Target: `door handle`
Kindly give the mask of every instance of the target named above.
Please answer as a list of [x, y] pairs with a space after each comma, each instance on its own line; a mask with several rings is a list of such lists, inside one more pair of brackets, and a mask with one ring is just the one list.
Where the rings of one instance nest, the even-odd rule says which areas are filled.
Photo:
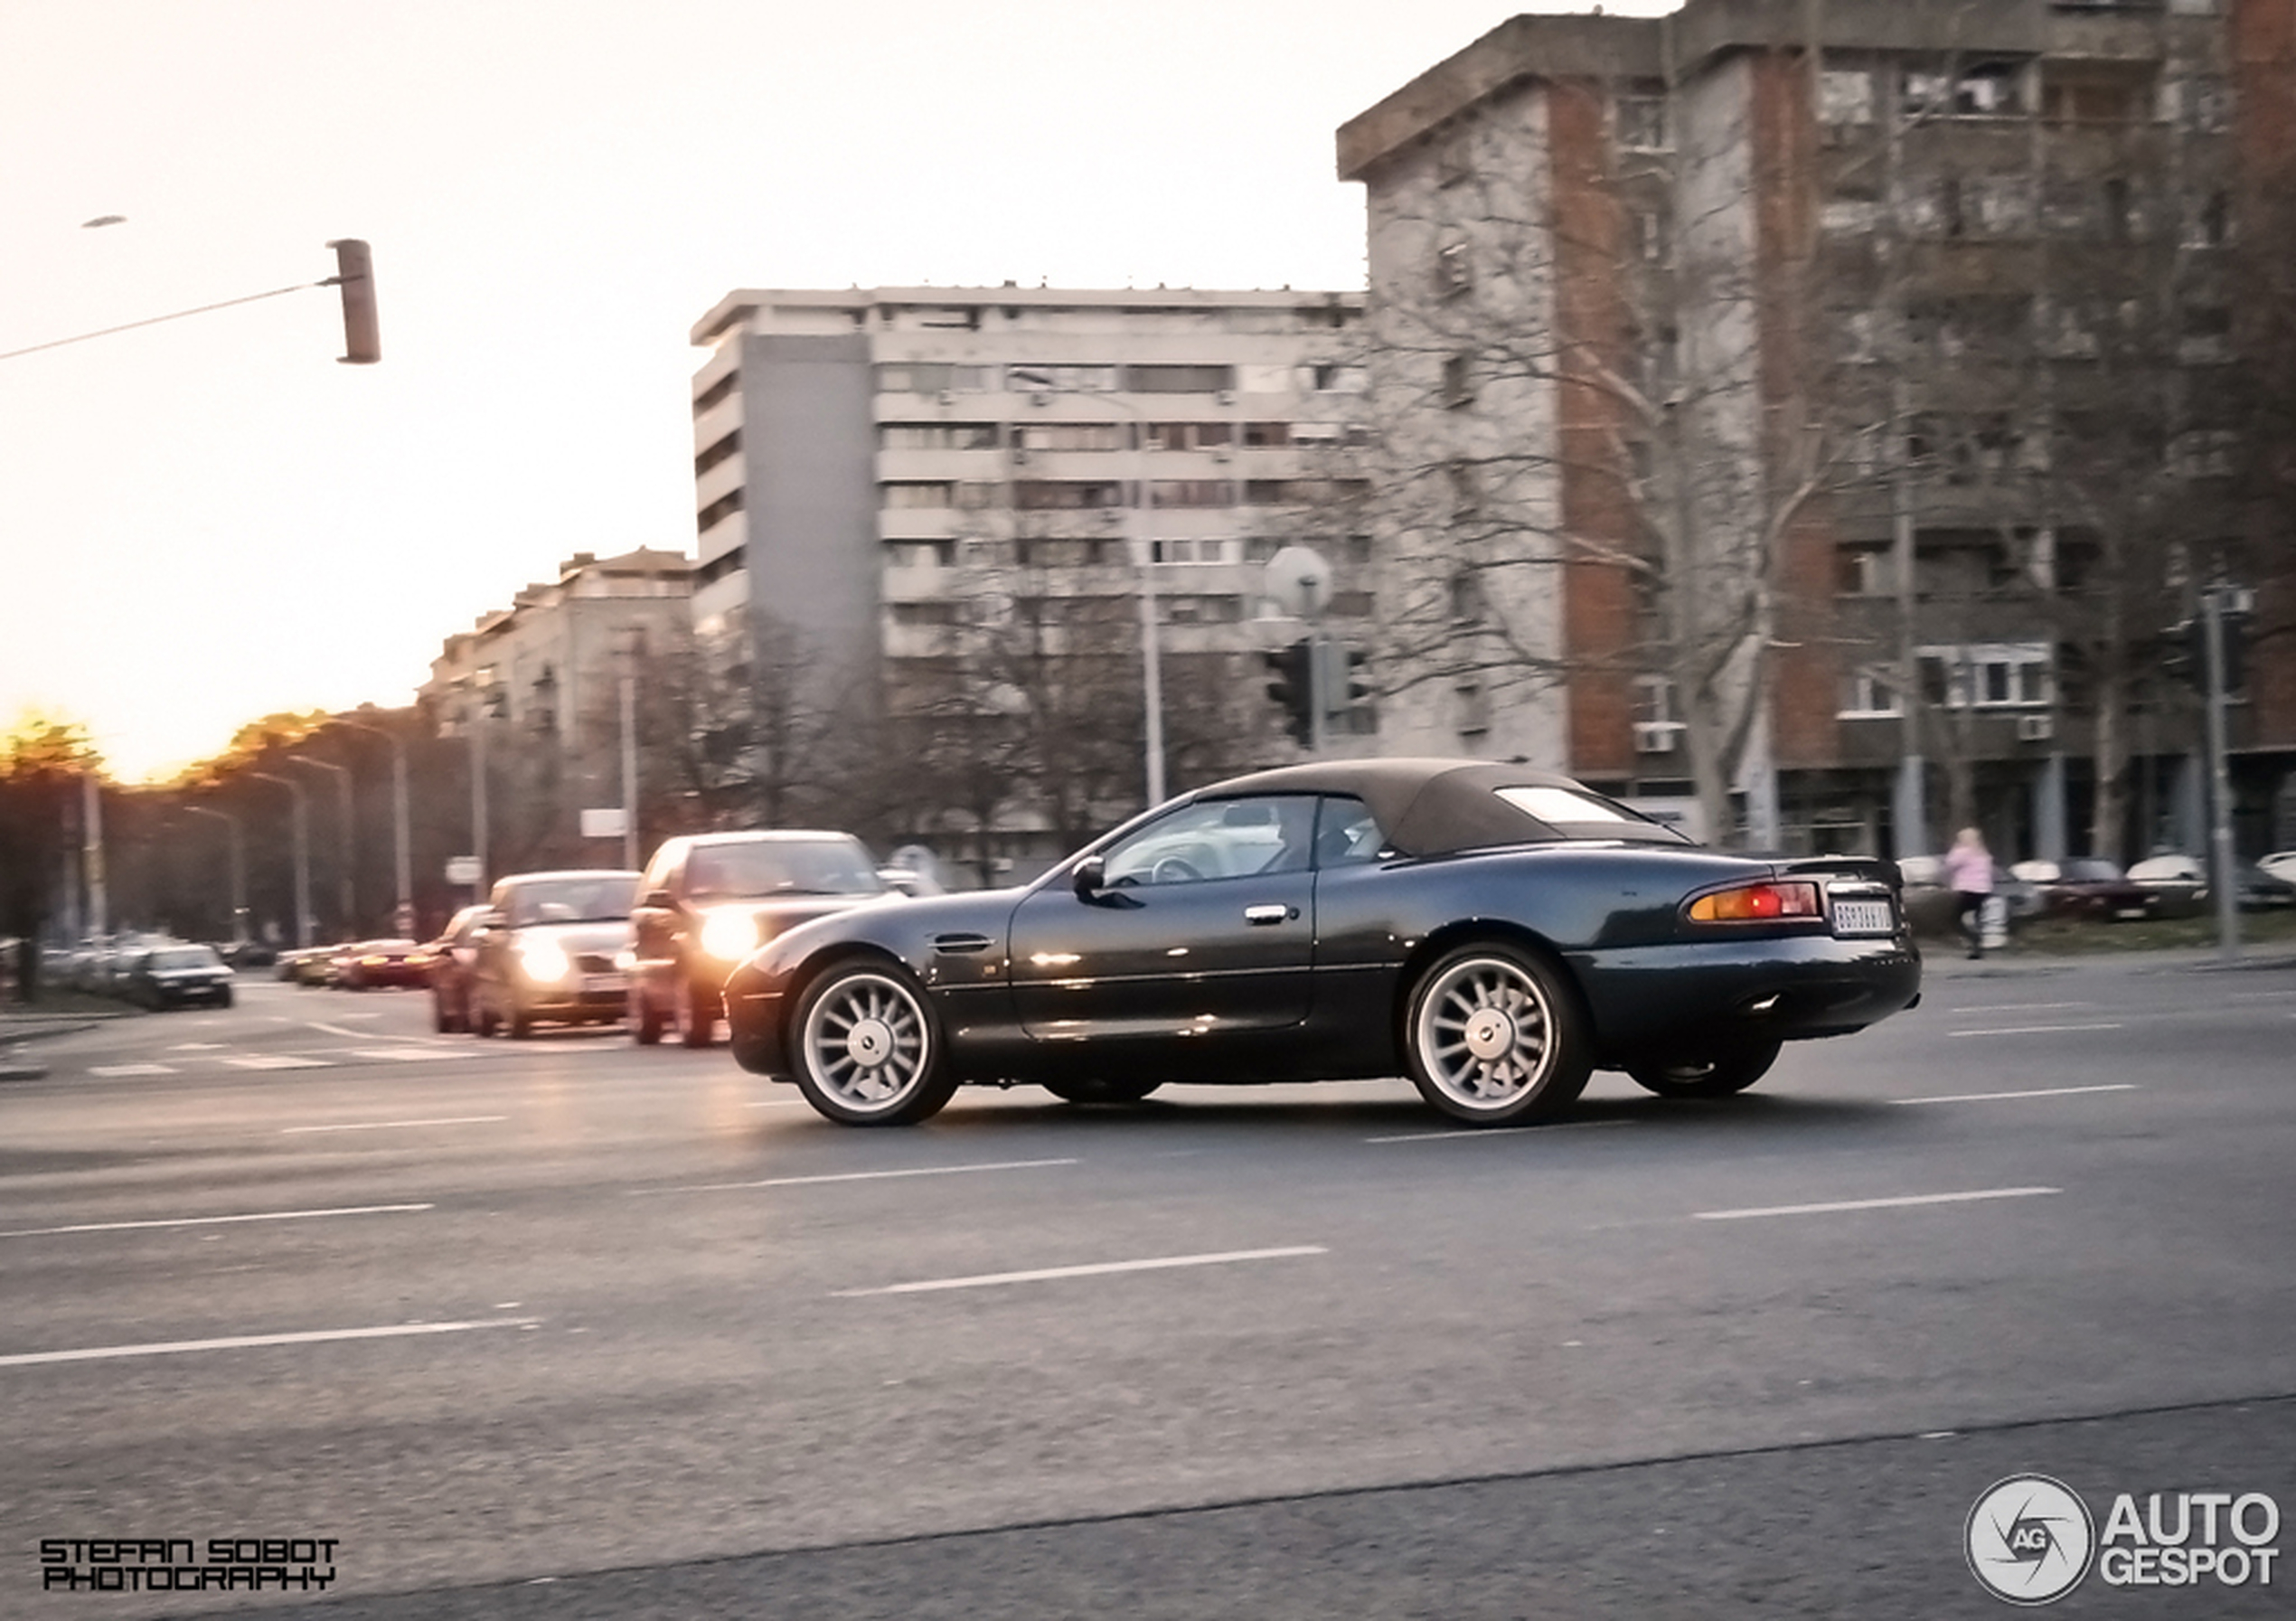
[[1245, 910], [1244, 917], [1248, 924], [1256, 926], [1279, 924], [1298, 915], [1295, 909], [1281, 903], [1248, 906]]

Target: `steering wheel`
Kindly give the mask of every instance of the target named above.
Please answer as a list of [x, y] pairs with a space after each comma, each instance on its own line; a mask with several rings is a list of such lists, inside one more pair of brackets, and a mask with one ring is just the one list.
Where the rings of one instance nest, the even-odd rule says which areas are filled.
[[1204, 874], [1185, 860], [1176, 856], [1167, 856], [1155, 862], [1150, 871], [1151, 881], [1159, 883], [1202, 881]]

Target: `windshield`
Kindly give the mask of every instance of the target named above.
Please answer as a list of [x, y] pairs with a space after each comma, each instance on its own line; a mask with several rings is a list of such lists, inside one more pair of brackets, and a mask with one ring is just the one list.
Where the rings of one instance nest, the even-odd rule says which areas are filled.
[[222, 966], [220, 957], [210, 948], [202, 946], [165, 949], [152, 952], [148, 966], [155, 970], [201, 968]]
[[882, 894], [886, 888], [861, 843], [852, 839], [796, 840], [793, 839], [699, 845], [690, 853], [687, 863], [687, 894], [692, 900], [762, 897], [778, 894], [857, 895]]
[[515, 927], [543, 923], [597, 922], [626, 920], [631, 911], [636, 874], [611, 871], [596, 874], [530, 881], [514, 886], [502, 907], [511, 925]]
[[2120, 869], [2110, 860], [2091, 858], [2072, 860], [2063, 865], [2064, 879], [2070, 881], [2119, 881], [2122, 877]]

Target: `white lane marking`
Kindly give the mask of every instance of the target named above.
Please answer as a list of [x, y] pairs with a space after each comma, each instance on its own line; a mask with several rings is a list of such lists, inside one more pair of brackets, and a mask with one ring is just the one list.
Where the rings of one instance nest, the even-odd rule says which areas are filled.
[[1692, 1220], [1724, 1220], [1787, 1215], [1814, 1214], [1939, 1204], [2052, 1194], [2064, 1191], [2054, 1187], [2022, 1187], [1936, 1194], [1896, 1196], [1875, 1199], [1695, 1212]]
[[351, 1050], [348, 1056], [381, 1060], [407, 1062], [452, 1060], [456, 1055], [454, 1051], [424, 1046], [384, 1049]]
[[1072, 1165], [1079, 1162], [1074, 1158], [1049, 1159], [799, 1176], [706, 1184], [689, 1184], [627, 1190], [631, 1197], [682, 1192], [721, 1191], [822, 1184]]
[[1980, 1037], [2092, 1031], [2110, 1031], [2123, 1028], [2119, 1023], [2085, 1023], [1957, 1030], [1947, 1032], [1952, 1037]]
[[424, 1211], [436, 1208], [432, 1203], [416, 1203], [327, 1208], [193, 1218], [169, 1219], [83, 1224], [0, 1232], [0, 1238], [9, 1238], [104, 1231], [186, 1227], [245, 1222], [311, 1219], [337, 1216]]
[[221, 1350], [266, 1347], [446, 1334], [514, 1326], [527, 1327], [540, 1324], [540, 1318], [525, 1318], [394, 1325], [227, 1337], [203, 1340], [118, 1345], [52, 1352], [0, 1355], [0, 1367], [34, 1365], [71, 1362], [148, 1356]]
[[223, 1058], [221, 1061], [231, 1067], [259, 1070], [330, 1067], [326, 1060], [284, 1054], [255, 1054]]
[[173, 1051], [202, 1051], [221, 1050], [224, 1044], [221, 1043], [198, 1041], [172, 1044], [169, 1050]]
[[1634, 1125], [1635, 1121], [1624, 1119], [1607, 1119], [1548, 1125], [1496, 1127], [1471, 1127], [1363, 1138], [1366, 1144], [1388, 1144], [1488, 1138], [1527, 1133], [1548, 1134], [1567, 1131]]
[[148, 1062], [121, 1064], [91, 1067], [89, 1072], [96, 1076], [108, 1078], [133, 1076], [172, 1074], [179, 1072], [174, 1066]]
[[1962, 1011], [1971, 1013], [1986, 1013], [2060, 1011], [2090, 1007], [2095, 1004], [2086, 1001], [2071, 1001], [2003, 1004], [1974, 1004]]
[[2136, 1083], [2112, 1083], [2080, 1086], [1981, 1093], [1899, 1098], [1890, 1100], [1894, 1105], [1909, 1106], [2056, 1097], [2122, 1091], [2137, 1089]]
[[488, 1116], [318, 1125], [281, 1128], [281, 1135], [287, 1135], [404, 1128], [484, 1123], [500, 1123], [507, 1120], [508, 1117]]
[[931, 1280], [834, 1292], [833, 1297], [846, 1298], [1001, 1286], [1009, 1284], [1326, 1254], [1328, 1250], [1320, 1245], [1150, 1258]]
[[[329, 1034], [355, 1039], [371, 1037], [375, 1033], [370, 1030], [353, 1030], [316, 1021], [306, 1021], [308, 1027]], [[354, 1019], [372, 1019], [378, 1016], [372, 1013], [352, 1013], [341, 1016]]]
[[753, 1108], [763, 1108], [797, 1107], [808, 1107], [803, 1098], [780, 1098], [752, 1101], [747, 1106]]

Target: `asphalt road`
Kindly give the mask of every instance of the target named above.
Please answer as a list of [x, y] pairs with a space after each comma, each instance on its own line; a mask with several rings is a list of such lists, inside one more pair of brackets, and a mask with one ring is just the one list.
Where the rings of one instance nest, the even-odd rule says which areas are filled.
[[[235, 1010], [127, 1019], [40, 1044], [49, 1075], [0, 1089], [0, 1616], [217, 1614], [249, 1595], [44, 1593], [41, 1543], [102, 1539], [334, 1539], [325, 1616], [1974, 1616], [2001, 1613], [1963, 1562], [1962, 1522], [2002, 1476], [2037, 1471], [2080, 1491], [2103, 1527], [2118, 1494], [2264, 1493], [2295, 1514], [2296, 969], [2207, 973], [2109, 965], [2019, 973], [1942, 964], [1922, 1007], [1859, 1037], [1793, 1050], [1758, 1090], [1725, 1105], [1670, 1104], [1604, 1076], [1568, 1126], [1497, 1134], [1453, 1131], [1401, 1082], [1246, 1090], [1174, 1089], [1134, 1109], [1075, 1109], [1035, 1091], [967, 1093], [922, 1129], [839, 1129], [726, 1059], [570, 1031], [521, 1043], [429, 1035], [419, 997], [304, 991], [250, 978]], [[2052, 1614], [2142, 1616], [2296, 1614], [2289, 1586], [2119, 1588], [2094, 1574]]]

